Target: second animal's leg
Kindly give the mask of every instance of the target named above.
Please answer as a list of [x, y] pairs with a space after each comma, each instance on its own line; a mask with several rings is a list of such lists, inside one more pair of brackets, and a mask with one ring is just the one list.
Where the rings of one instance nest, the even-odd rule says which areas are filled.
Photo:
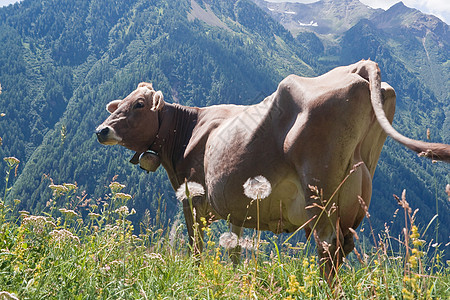
[[183, 211], [185, 218], [189, 239], [189, 243], [191, 247], [192, 252], [195, 256], [199, 256], [203, 249], [203, 223], [198, 221], [197, 219], [195, 207], [194, 207], [189, 203], [188, 199], [183, 199]]
[[239, 239], [242, 235], [243, 231], [243, 228], [242, 227], [231, 224], [230, 226], [231, 232], [236, 234], [238, 239], [238, 243], [236, 247], [229, 250], [229, 256], [235, 268], [240, 262], [241, 251], [241, 247], [239, 244]]

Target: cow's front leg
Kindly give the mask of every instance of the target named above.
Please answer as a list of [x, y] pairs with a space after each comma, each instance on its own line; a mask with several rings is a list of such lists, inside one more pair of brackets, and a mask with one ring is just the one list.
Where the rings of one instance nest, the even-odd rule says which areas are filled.
[[230, 223], [230, 228], [231, 232], [237, 235], [237, 239], [238, 241], [236, 247], [230, 249], [229, 252], [229, 256], [232, 262], [233, 262], [233, 266], [236, 267], [240, 262], [241, 250], [241, 246], [239, 242], [239, 240], [243, 233], [243, 228], [239, 226], [231, 224]]
[[193, 205], [193, 201], [188, 199], [183, 199], [183, 211], [185, 218], [189, 239], [189, 243], [191, 247], [192, 253], [198, 258], [203, 249], [203, 223], [199, 221], [199, 218], [197, 214], [196, 209]]

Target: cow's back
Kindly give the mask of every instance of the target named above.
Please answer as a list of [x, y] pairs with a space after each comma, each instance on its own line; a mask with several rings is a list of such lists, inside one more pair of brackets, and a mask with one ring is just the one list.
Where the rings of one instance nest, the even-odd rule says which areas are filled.
[[[310, 185], [324, 189], [324, 197], [330, 197], [355, 164], [363, 162], [353, 179], [348, 180], [341, 188], [343, 192], [336, 195], [336, 201], [341, 201], [342, 207], [355, 204], [358, 195], [370, 201], [371, 180], [385, 137], [373, 116], [368, 81], [352, 71], [352, 66], [344, 68], [338, 68], [317, 78], [306, 78], [290, 75], [280, 83], [276, 92], [257, 105], [246, 107], [242, 107], [242, 111], [223, 121], [209, 136], [205, 153], [205, 179], [210, 203], [223, 218], [229, 218], [235, 225], [255, 227], [256, 209], [244, 194], [242, 186], [247, 179], [260, 175], [266, 177], [272, 185], [272, 194], [261, 202], [260, 221], [260, 229], [276, 231], [292, 231], [310, 218], [305, 207], [312, 203]], [[353, 209], [346, 222], [349, 228], [356, 223], [361, 213]]]

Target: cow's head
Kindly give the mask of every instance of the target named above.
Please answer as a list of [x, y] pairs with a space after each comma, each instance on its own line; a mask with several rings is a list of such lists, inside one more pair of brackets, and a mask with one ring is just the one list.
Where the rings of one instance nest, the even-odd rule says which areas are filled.
[[134, 91], [124, 99], [111, 101], [106, 108], [111, 114], [96, 130], [97, 137], [100, 143], [107, 145], [112, 145], [119, 144], [131, 150], [141, 153], [147, 151], [155, 139], [158, 133], [159, 125], [158, 112], [163, 108], [165, 103], [161, 91], [155, 91], [150, 83], [140, 83], [135, 91]]

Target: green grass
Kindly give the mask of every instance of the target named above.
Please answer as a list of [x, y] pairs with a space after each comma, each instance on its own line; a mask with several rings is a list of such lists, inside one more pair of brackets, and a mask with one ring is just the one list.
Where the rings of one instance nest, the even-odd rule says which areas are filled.
[[[170, 228], [162, 228], [141, 224], [140, 235], [133, 235], [135, 231], [129, 217], [132, 213], [126, 206], [130, 196], [120, 191], [125, 187], [114, 182], [110, 185], [111, 193], [109, 197], [93, 201], [77, 194], [77, 186], [68, 184], [51, 185], [54, 194], [42, 216], [32, 216], [25, 212], [17, 212], [18, 201], [8, 204], [0, 201], [0, 299], [109, 299], [336, 299], [448, 299], [450, 295], [450, 269], [447, 263], [440, 260], [439, 254], [426, 244], [419, 229], [414, 225], [414, 216], [405, 199], [399, 200], [404, 209], [407, 227], [400, 250], [392, 251], [392, 244], [400, 242], [389, 236], [389, 230], [374, 235], [376, 247], [363, 247], [360, 240], [356, 240], [356, 252], [341, 266], [332, 289], [321, 277], [316, 256], [312, 255], [314, 247], [308, 243], [287, 244], [275, 237], [260, 243], [258, 256], [253, 248], [244, 250], [241, 264], [234, 268], [224, 248], [220, 247], [218, 241], [220, 233], [214, 230], [207, 229], [205, 233], [205, 249], [200, 257], [193, 257], [190, 253], [181, 225], [174, 225]], [[16, 165], [12, 160], [7, 178]]]

